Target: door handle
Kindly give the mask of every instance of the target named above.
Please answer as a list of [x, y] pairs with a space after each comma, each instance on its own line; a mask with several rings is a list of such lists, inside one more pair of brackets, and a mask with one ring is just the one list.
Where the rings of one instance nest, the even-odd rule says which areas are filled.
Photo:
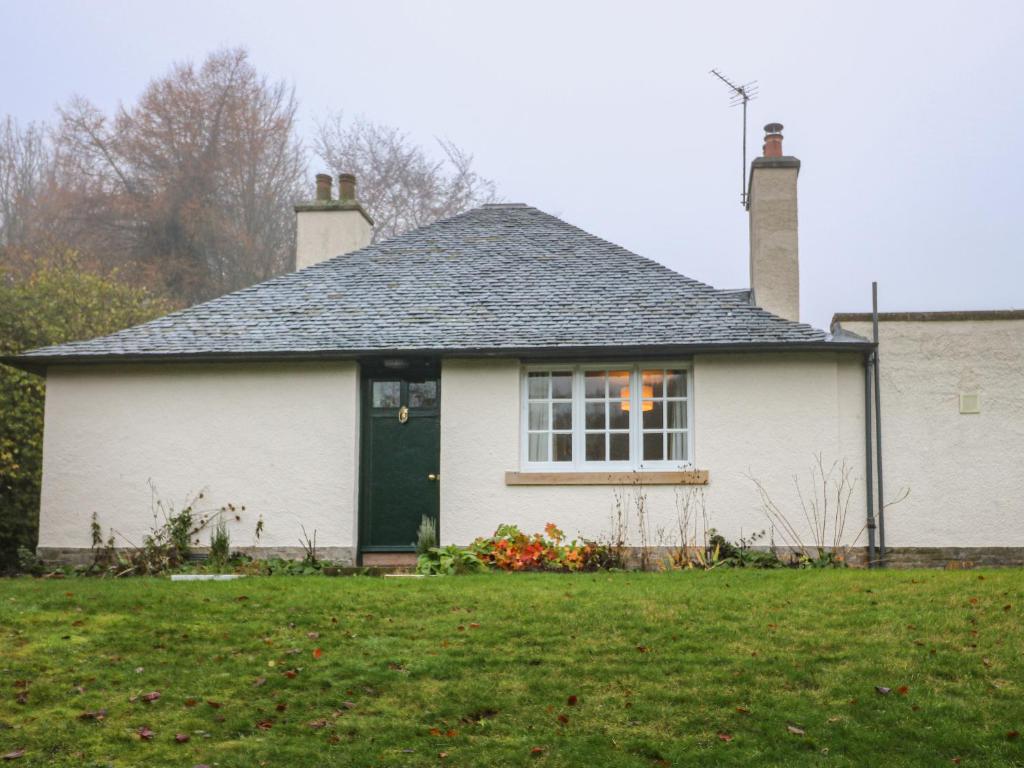
[[439, 473], [431, 473], [427, 475], [427, 479], [430, 481], [435, 481], [439, 480]]

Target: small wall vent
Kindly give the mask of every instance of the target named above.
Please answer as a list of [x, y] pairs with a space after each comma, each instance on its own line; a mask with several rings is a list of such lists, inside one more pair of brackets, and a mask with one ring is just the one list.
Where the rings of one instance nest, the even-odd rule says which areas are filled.
[[978, 393], [961, 393], [959, 396], [959, 410], [960, 414], [980, 414], [980, 398]]

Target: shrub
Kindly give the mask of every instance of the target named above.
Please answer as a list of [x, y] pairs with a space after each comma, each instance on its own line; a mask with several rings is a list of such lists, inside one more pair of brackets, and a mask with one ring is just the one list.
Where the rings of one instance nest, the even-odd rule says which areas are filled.
[[492, 537], [476, 539], [471, 548], [481, 560], [489, 566], [505, 571], [546, 570], [579, 571], [596, 569], [602, 563], [614, 560], [609, 550], [592, 542], [564, 542], [565, 534], [552, 523], [547, 523], [544, 533], [524, 534], [515, 525], [500, 525]]
[[[61, 266], [41, 270], [27, 279], [13, 280], [0, 274], [0, 354], [16, 354], [31, 348], [110, 333], [166, 313], [172, 306], [143, 290], [78, 270], [73, 256], [67, 256]], [[41, 377], [0, 365], [0, 573], [17, 565], [17, 548], [34, 549], [36, 545], [41, 471], [43, 414], [45, 383]]]
[[433, 547], [418, 557], [417, 562], [417, 573], [428, 575], [459, 575], [486, 571], [487, 566], [473, 551], [460, 548], [454, 545], [449, 545], [445, 547]]
[[211, 532], [209, 558], [212, 564], [219, 566], [227, 565], [230, 555], [230, 537], [226, 521], [223, 516], [220, 516]]
[[421, 520], [417, 533], [416, 551], [417, 555], [422, 555], [428, 552], [429, 550], [438, 546], [437, 524], [435, 519], [424, 515]]

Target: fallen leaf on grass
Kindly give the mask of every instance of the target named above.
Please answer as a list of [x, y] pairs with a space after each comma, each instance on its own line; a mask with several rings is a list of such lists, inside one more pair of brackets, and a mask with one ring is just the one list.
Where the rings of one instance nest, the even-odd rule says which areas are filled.
[[533, 746], [530, 751], [531, 755], [538, 756], [542, 755], [544, 752], [544, 748], [537, 746]]
[[189, 734], [185, 733], [176, 733], [174, 739], [176, 743], [182, 744], [187, 743], [190, 739]]
[[443, 760], [447, 758], [448, 757], [448, 753], [444, 751], [442, 751], [438, 753], [438, 758]]
[[748, 715], [752, 712], [750, 709], [744, 706], [737, 706], [735, 709], [736, 712], [741, 714]]
[[160, 699], [161, 695], [159, 691], [151, 691], [141, 696], [141, 699], [146, 702], [152, 702]]
[[14, 760], [23, 757], [26, 753], [26, 749], [17, 749], [0, 756], [0, 759], [7, 760]]
[[733, 735], [727, 732], [718, 732], [717, 736], [719, 740], [727, 743], [733, 741]]
[[152, 740], [155, 734], [152, 730], [145, 726], [144, 726], [137, 729], [137, 734], [141, 740], [149, 741]]
[[315, 729], [320, 729], [326, 727], [328, 724], [328, 720], [324, 718], [319, 718], [308, 723], [308, 726]]
[[320, 637], [320, 633], [315, 631], [312, 631], [307, 633], [307, 638], [312, 639], [314, 640], [319, 638]]
[[278, 712], [284, 712], [287, 708], [287, 703], [283, 702], [278, 702], [275, 706], [275, 710]]
[[806, 735], [804, 730], [796, 726], [788, 725], [786, 730], [791, 734], [795, 735], [802, 736]]
[[211, 707], [215, 709], [217, 709], [221, 707], [222, 706], [220, 702], [215, 701], [211, 700], [207, 700], [207, 704]]
[[650, 651], [649, 647], [642, 645], [638, 645], [637, 647], [636, 645], [636, 650], [641, 653], [647, 653]]
[[897, 693], [902, 696], [906, 696], [909, 692], [909, 688], [907, 685], [903, 685], [897, 688]]
[[273, 721], [269, 719], [263, 719], [256, 722], [256, 727], [260, 730], [266, 731], [271, 729], [273, 725]]
[[265, 677], [259, 677], [253, 682], [254, 687], [259, 687], [264, 685], [267, 681]]
[[578, 697], [575, 695], [570, 695], [567, 699], [567, 706], [575, 706], [578, 701]]
[[1016, 730], [1011, 730], [1006, 733], [1006, 739], [1013, 741], [1020, 739], [1020, 732]]
[[184, 705], [187, 707], [195, 707], [198, 703], [196, 699], [192, 698], [189, 698], [185, 700]]
[[27, 704], [28, 698], [28, 691], [23, 691], [18, 693], [16, 697], [16, 702], [21, 705]]
[[298, 670], [294, 669], [284, 671], [282, 674], [289, 679], [294, 679], [298, 674]]
[[875, 686], [875, 690], [878, 694], [883, 695], [887, 695], [891, 693], [891, 688], [882, 686]]
[[567, 725], [569, 721], [569, 717], [564, 714], [559, 714], [557, 717], [558, 722], [562, 725]]
[[107, 716], [107, 709], [100, 709], [93, 711], [86, 711], [79, 715], [78, 719], [83, 721], [90, 720], [102, 721]]
[[322, 649], [318, 647], [312, 651], [312, 655], [314, 659], [320, 659], [322, 656]]
[[[478, 629], [480, 628], [480, 624], [475, 622], [469, 624], [470, 629]], [[1007, 606], [1007, 611], [1009, 607], [1010, 606]]]

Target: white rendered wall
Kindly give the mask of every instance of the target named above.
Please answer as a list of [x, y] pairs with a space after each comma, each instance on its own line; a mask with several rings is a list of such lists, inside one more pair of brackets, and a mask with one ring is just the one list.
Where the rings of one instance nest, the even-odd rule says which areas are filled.
[[[694, 361], [695, 467], [711, 473], [706, 495], [711, 524], [730, 538], [769, 528], [749, 474], [761, 480], [795, 520], [803, 518], [793, 488], [794, 474], [808, 481], [815, 454], [820, 452], [828, 462], [847, 460], [857, 484], [849, 511], [847, 543], [861, 532], [864, 522], [863, 369], [859, 355], [818, 354], [814, 355], [746, 355], [698, 356]], [[476, 537], [492, 533], [499, 523], [514, 523], [528, 531], [540, 531], [547, 522], [557, 523], [568, 535], [595, 538], [610, 532], [615, 486], [505, 486], [504, 472], [519, 469], [520, 364], [513, 360], [445, 360], [442, 367], [441, 538], [444, 543], [466, 544]], [[659, 528], [670, 530], [676, 526], [676, 487], [651, 485], [646, 489], [652, 535]], [[633, 518], [632, 544], [639, 543]]]
[[[136, 544], [152, 526], [150, 478], [162, 498], [180, 508], [193, 492], [208, 489], [200, 508], [215, 508], [227, 503], [246, 506], [242, 521], [231, 526], [233, 547], [253, 547], [257, 516], [264, 519], [263, 547], [298, 547], [302, 524], [310, 535], [316, 530], [318, 547], [352, 547], [355, 539], [358, 442], [358, 369], [355, 363], [270, 364], [51, 368], [48, 372], [39, 543], [40, 548], [89, 548], [91, 513], [97, 512], [105, 534], [111, 526]], [[201, 546], [208, 545], [208, 533], [201, 534]]]
[[[887, 547], [1024, 546], [1024, 322], [1017, 320], [963, 320], [959, 321], [892, 321], [879, 324], [882, 391], [884, 489], [887, 500], [895, 499], [903, 487], [911, 491], [906, 501], [887, 510], [885, 522]], [[960, 414], [959, 394], [979, 394], [980, 414]], [[870, 323], [843, 322], [843, 329], [871, 338]]]

